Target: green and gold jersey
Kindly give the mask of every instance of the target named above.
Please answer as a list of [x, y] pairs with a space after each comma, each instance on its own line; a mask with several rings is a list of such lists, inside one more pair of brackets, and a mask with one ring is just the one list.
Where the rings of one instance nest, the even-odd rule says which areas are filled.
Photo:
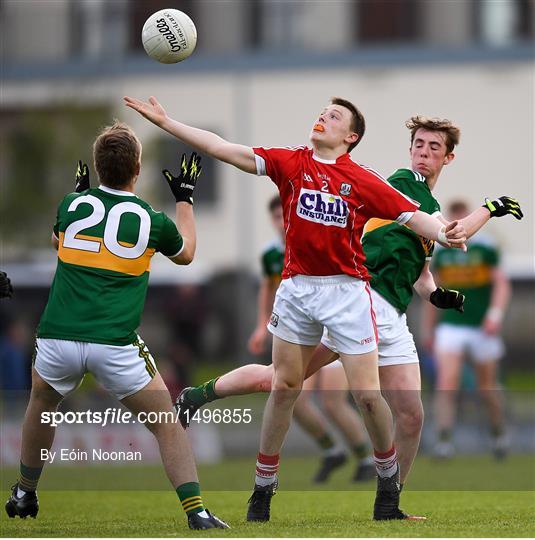
[[[414, 284], [418, 279], [426, 261], [431, 258], [434, 248], [434, 241], [421, 237], [404, 225], [400, 225], [393, 221], [371, 218], [365, 226], [362, 243], [366, 259], [365, 264], [371, 276], [370, 286], [401, 312], [405, 312], [412, 298]], [[423, 176], [419, 173], [408, 169], [400, 169], [388, 178], [388, 182], [399, 191], [420, 203], [419, 210], [434, 216], [440, 215], [440, 206], [438, 202], [433, 196]]]
[[285, 247], [280, 239], [276, 239], [267, 246], [262, 252], [261, 259], [262, 272], [265, 277], [267, 277], [275, 282], [277, 286], [280, 282], [284, 264]]
[[151, 257], [158, 251], [169, 257], [178, 255], [183, 247], [183, 240], [174, 224], [164, 213], [154, 211], [149, 204], [129, 192], [120, 191], [101, 186], [84, 192], [68, 194], [59, 204], [54, 232], [59, 241], [57, 268], [45, 310], [41, 318], [37, 333], [38, 337], [119, 345], [128, 345], [136, 339], [135, 331], [139, 325], [147, 291]]
[[458, 290], [466, 296], [464, 304], [464, 313], [460, 313], [454, 310], [441, 310], [440, 317], [442, 322], [458, 325], [477, 327], [481, 325], [491, 302], [492, 286], [492, 274], [494, 269], [499, 263], [499, 253], [491, 238], [483, 234], [477, 234], [467, 241], [467, 252], [462, 252], [461, 250], [441, 247], [437, 251], [433, 259], [432, 268], [441, 286]]

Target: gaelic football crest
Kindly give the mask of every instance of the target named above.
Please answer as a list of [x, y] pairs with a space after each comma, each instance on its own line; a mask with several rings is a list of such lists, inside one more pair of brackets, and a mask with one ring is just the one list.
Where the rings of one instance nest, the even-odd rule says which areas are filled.
[[342, 183], [339, 192], [341, 196], [348, 196], [351, 192], [351, 185], [348, 183]]

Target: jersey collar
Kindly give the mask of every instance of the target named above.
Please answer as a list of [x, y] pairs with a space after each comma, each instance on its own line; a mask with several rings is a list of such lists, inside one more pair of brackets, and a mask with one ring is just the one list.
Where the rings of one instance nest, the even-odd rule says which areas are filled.
[[111, 188], [108, 187], [101, 184], [101, 185], [98, 186], [98, 189], [102, 189], [101, 190], [111, 194], [122, 196], [132, 196], [137, 197], [134, 193], [126, 191], [118, 190]]
[[334, 164], [339, 163], [343, 161], [347, 161], [349, 157], [349, 153], [347, 153], [343, 154], [336, 159], [334, 160], [330, 160], [321, 158], [318, 156], [313, 152], [312, 154], [312, 158], [316, 161], [325, 164]]

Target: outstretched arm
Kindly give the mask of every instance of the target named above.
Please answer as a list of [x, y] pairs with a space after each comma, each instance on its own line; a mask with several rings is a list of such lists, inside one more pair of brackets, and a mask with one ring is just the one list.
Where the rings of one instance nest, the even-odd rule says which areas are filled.
[[125, 104], [139, 113], [153, 123], [193, 148], [214, 158], [232, 165], [248, 173], [256, 174], [256, 166], [254, 153], [251, 147], [229, 142], [214, 133], [187, 125], [172, 119], [168, 116], [165, 110], [154, 97], [150, 97], [148, 102], [129, 97], [124, 97]]
[[454, 247], [466, 250], [465, 242], [466, 238], [466, 233], [463, 226], [457, 221], [452, 222], [447, 225], [443, 225], [438, 219], [424, 212], [417, 210], [412, 217], [406, 224], [410, 228], [420, 235], [426, 238], [437, 241], [449, 247]]
[[169, 258], [175, 263], [181, 265], [189, 265], [193, 260], [196, 248], [196, 229], [193, 208], [193, 196], [197, 181], [202, 171], [201, 158], [194, 151], [187, 162], [186, 154], [182, 155], [178, 176], [173, 176], [169, 170], [165, 169], [162, 172], [176, 200], [176, 226], [183, 240], [183, 248], [179, 255]]
[[[465, 228], [467, 238], [471, 237], [476, 233], [489, 221], [491, 217], [502, 217], [506, 215], [513, 215], [518, 221], [524, 217], [520, 206], [517, 200], [507, 196], [503, 196], [495, 200], [485, 199], [485, 204], [477, 209], [467, 216], [458, 222]], [[446, 225], [450, 223], [440, 215], [440, 221]]]
[[176, 202], [176, 224], [179, 232], [183, 239], [184, 247], [180, 254], [170, 259], [176, 264], [181, 265], [188, 265], [193, 261], [196, 249], [196, 228], [193, 210], [193, 206], [185, 202]]

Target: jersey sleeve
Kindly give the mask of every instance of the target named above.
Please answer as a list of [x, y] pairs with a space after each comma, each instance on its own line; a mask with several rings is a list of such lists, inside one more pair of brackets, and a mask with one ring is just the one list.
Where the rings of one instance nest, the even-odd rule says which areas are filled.
[[420, 203], [413, 200], [396, 189], [387, 182], [377, 177], [367, 178], [366, 183], [361, 191], [361, 195], [364, 205], [364, 211], [368, 218], [375, 217], [397, 221], [401, 226], [411, 219], [415, 211], [419, 209]]
[[269, 259], [267, 250], [265, 251], [261, 256], [260, 260], [261, 264], [262, 275], [265, 277], [269, 277], [270, 275]]
[[53, 227], [53, 233], [57, 240], [58, 238], [59, 240], [59, 215], [60, 215], [59, 211], [60, 207], [58, 207], [58, 210], [57, 210], [55, 223]]
[[61, 224], [62, 218], [65, 218], [65, 214], [67, 205], [78, 196], [78, 193], [70, 193], [65, 196], [60, 202], [57, 209], [56, 218], [53, 228], [53, 232], [56, 238], [59, 239], [59, 234], [62, 229]]
[[258, 176], [268, 176], [276, 185], [280, 187], [284, 180], [288, 178], [297, 161], [299, 151], [302, 147], [288, 148], [283, 148], [279, 147], [273, 148], [255, 147], [253, 149], [255, 156], [256, 167]]
[[163, 214], [163, 223], [158, 243], [157, 250], [167, 257], [174, 257], [180, 254], [184, 247], [184, 241], [176, 226], [167, 215]]
[[441, 210], [440, 205], [437, 200], [433, 197], [425, 182], [425, 178], [417, 172], [403, 169], [398, 171], [388, 178], [388, 182], [396, 189], [420, 204], [420, 210], [429, 214], [435, 217], [441, 215]]

